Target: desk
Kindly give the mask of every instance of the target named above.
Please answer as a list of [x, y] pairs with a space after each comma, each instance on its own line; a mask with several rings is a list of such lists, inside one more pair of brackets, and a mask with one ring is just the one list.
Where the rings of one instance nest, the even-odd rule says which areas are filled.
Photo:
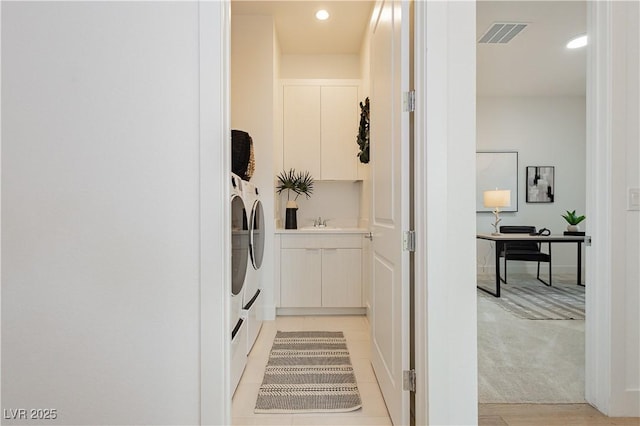
[[496, 277], [496, 292], [494, 293], [484, 288], [478, 286], [479, 289], [488, 293], [496, 297], [500, 297], [500, 254], [502, 246], [505, 242], [531, 242], [564, 243], [577, 243], [577, 285], [581, 285], [582, 276], [581, 272], [582, 264], [582, 254], [581, 247], [586, 237], [582, 236], [549, 235], [549, 236], [523, 234], [503, 234], [499, 235], [483, 234], [477, 234], [477, 239], [487, 240], [495, 242], [495, 255]]

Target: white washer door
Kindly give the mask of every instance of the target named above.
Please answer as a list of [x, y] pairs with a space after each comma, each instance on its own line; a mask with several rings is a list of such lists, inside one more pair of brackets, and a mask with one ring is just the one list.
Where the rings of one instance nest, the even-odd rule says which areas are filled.
[[248, 224], [245, 206], [241, 197], [237, 195], [232, 196], [231, 218], [232, 240], [232, 296], [240, 294], [244, 285], [248, 262], [249, 242], [249, 235]]
[[251, 215], [250, 248], [250, 253], [253, 266], [256, 270], [260, 268], [262, 263], [264, 254], [265, 226], [264, 216], [262, 204], [260, 200], [256, 200], [253, 205]]

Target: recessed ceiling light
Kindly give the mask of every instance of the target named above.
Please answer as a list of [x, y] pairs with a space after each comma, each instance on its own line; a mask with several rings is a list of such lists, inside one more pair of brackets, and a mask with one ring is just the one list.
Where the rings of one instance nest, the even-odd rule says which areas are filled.
[[328, 11], [323, 9], [322, 10], [318, 10], [315, 15], [316, 19], [323, 21], [328, 19], [329, 17], [330, 16]]
[[583, 47], [587, 45], [587, 35], [583, 35], [576, 37], [568, 42], [566, 46], [566, 47], [570, 49], [574, 49]]

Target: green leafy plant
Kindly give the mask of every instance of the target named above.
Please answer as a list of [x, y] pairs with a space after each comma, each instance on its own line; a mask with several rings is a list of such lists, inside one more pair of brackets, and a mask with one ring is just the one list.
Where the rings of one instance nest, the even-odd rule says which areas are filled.
[[576, 215], [576, 211], [575, 210], [571, 212], [567, 211], [566, 214], [562, 215], [563, 218], [567, 221], [569, 225], [577, 225], [581, 222], [587, 217], [583, 215], [579, 216]]
[[277, 176], [278, 182], [276, 192], [279, 194], [286, 190], [287, 192], [287, 200], [291, 200], [291, 191], [295, 194], [294, 202], [303, 193], [308, 199], [313, 192], [314, 180], [310, 173], [308, 171], [302, 172], [303, 171], [297, 172], [293, 168], [288, 171], [283, 171]]

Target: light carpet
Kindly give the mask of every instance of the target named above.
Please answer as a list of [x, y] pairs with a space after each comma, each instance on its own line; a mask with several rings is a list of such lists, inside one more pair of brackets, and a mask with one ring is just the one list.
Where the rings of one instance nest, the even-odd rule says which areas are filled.
[[255, 409], [255, 413], [345, 412], [361, 409], [362, 404], [343, 332], [310, 331], [288, 332], [277, 331], [258, 395]]
[[[501, 284], [501, 297], [497, 298], [484, 292], [478, 291], [479, 295], [488, 299], [514, 314], [520, 318], [534, 320], [551, 320], [584, 319], [585, 301], [585, 288], [572, 283], [556, 280], [553, 286], [547, 286], [536, 280], [534, 276], [522, 275], [511, 276], [508, 284]], [[495, 288], [495, 276], [478, 276], [478, 286]]]
[[[523, 320], [493, 301], [493, 296], [478, 298], [478, 360], [479, 382], [479, 403], [584, 403], [584, 376], [585, 372], [584, 331], [584, 320]], [[559, 275], [557, 281], [575, 285], [575, 276], [569, 274], [565, 277]], [[531, 279], [525, 274], [514, 274], [513, 279], [524, 280]]]

